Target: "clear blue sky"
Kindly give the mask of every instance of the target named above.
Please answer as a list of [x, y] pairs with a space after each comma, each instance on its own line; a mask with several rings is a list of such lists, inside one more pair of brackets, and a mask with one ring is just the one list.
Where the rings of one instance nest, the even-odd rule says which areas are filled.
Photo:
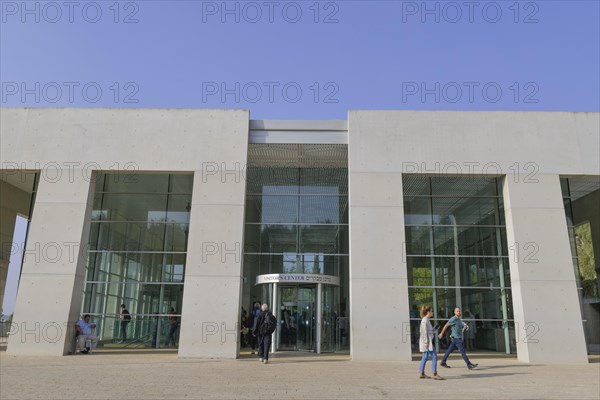
[[253, 1], [101, 1], [91, 2], [1, 1], [1, 106], [57, 107], [250, 108], [252, 119], [346, 119], [348, 109], [599, 111], [600, 105], [600, 10], [599, 1], [471, 1], [425, 1]]

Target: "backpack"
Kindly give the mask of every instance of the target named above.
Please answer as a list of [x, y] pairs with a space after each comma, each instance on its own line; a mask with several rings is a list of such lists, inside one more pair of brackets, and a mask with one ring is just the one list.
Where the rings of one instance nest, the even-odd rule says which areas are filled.
[[126, 321], [131, 321], [131, 319], [132, 319], [130, 314], [128, 312], [123, 316], [123, 320]]
[[277, 322], [273, 314], [269, 313], [265, 315], [265, 316], [260, 327], [260, 334], [264, 336], [265, 335], [269, 335], [273, 333], [275, 331]]

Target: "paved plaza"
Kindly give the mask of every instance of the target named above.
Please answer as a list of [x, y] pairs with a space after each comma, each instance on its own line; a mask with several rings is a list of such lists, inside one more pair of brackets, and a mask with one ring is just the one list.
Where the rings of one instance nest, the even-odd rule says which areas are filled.
[[518, 362], [515, 358], [498, 357], [482, 354], [471, 357], [481, 365], [475, 370], [469, 371], [461, 360], [454, 355], [449, 361], [452, 369], [439, 369], [446, 381], [418, 380], [418, 362], [353, 362], [346, 356], [322, 356], [283, 353], [275, 354], [268, 365], [261, 364], [256, 357], [245, 353], [237, 360], [179, 359], [173, 351], [157, 352], [131, 352], [98, 350], [95, 354], [58, 357], [12, 357], [1, 351], [0, 399], [284, 399], [542, 399], [600, 399], [600, 365], [598, 357], [592, 357], [589, 365], [531, 365]]

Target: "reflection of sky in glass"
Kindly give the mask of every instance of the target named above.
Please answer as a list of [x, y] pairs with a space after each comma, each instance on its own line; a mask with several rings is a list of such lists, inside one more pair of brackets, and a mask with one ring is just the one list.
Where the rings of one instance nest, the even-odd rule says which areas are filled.
[[298, 272], [296, 268], [297, 264], [297, 253], [284, 253], [283, 256], [283, 269], [284, 273], [294, 273]]
[[[438, 214], [420, 214], [406, 213], [405, 216], [405, 224], [410, 225], [427, 225], [431, 224], [433, 219], [433, 224], [441, 224], [442, 216]], [[444, 216], [445, 218], [449, 218], [454, 216]]]
[[106, 210], [93, 210], [92, 213], [91, 217], [92, 221], [101, 220], [106, 220], [108, 215], [108, 211]]
[[25, 244], [25, 238], [27, 230], [27, 219], [17, 214], [15, 223], [12, 243], [16, 245], [17, 251], [11, 253], [6, 281], [3, 303], [2, 304], [2, 314], [7, 316], [12, 314], [14, 310], [16, 299], [19, 280], [22, 264], [22, 254]]
[[168, 212], [167, 213], [167, 220], [168, 222], [172, 222], [189, 223], [190, 213], [185, 211], [170, 211]]
[[[324, 255], [321, 253], [303, 253], [301, 254], [289, 252], [283, 254], [283, 273], [295, 273], [320, 274], [324, 273]], [[300, 264], [302, 267], [299, 271], [298, 266], [298, 258], [300, 258]]]
[[165, 269], [166, 281], [177, 282], [182, 282], [183, 280], [184, 266], [183, 264], [167, 264], [166, 266], [165, 264]]
[[[166, 222], [185, 223], [189, 223], [189, 219], [190, 213], [186, 211], [170, 211], [166, 213]], [[165, 222], [165, 211], [149, 211], [148, 213], [147, 222]], [[104, 220], [108, 220], [108, 211], [104, 210], [92, 210], [91, 221]]]
[[[186, 211], [170, 211], [166, 213], [166, 222], [189, 223], [189, 217], [190, 213]], [[147, 219], [148, 222], [165, 222], [165, 211], [149, 211]]]
[[304, 267], [304, 273], [313, 273], [317, 274], [320, 273], [322, 274], [324, 270], [324, 260], [322, 254], [308, 253], [302, 254]]

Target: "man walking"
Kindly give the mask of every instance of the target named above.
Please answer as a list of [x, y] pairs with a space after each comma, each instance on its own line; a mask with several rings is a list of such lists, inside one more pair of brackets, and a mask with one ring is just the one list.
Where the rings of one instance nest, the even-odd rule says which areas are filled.
[[457, 306], [454, 310], [454, 316], [446, 323], [438, 337], [440, 339], [442, 338], [446, 330], [451, 326], [451, 343], [443, 357], [440, 365], [446, 368], [450, 368], [446, 362], [450, 354], [457, 348], [460, 352], [469, 370], [476, 368], [479, 365], [471, 363], [465, 352], [463, 337], [463, 326], [465, 325], [461, 318], [461, 309]]
[[274, 315], [270, 312], [267, 304], [262, 304], [261, 309], [261, 313], [258, 317], [256, 323], [256, 329], [258, 332], [258, 352], [261, 362], [268, 365], [269, 352], [272, 341], [272, 334], [275, 330], [277, 325], [277, 321]]

